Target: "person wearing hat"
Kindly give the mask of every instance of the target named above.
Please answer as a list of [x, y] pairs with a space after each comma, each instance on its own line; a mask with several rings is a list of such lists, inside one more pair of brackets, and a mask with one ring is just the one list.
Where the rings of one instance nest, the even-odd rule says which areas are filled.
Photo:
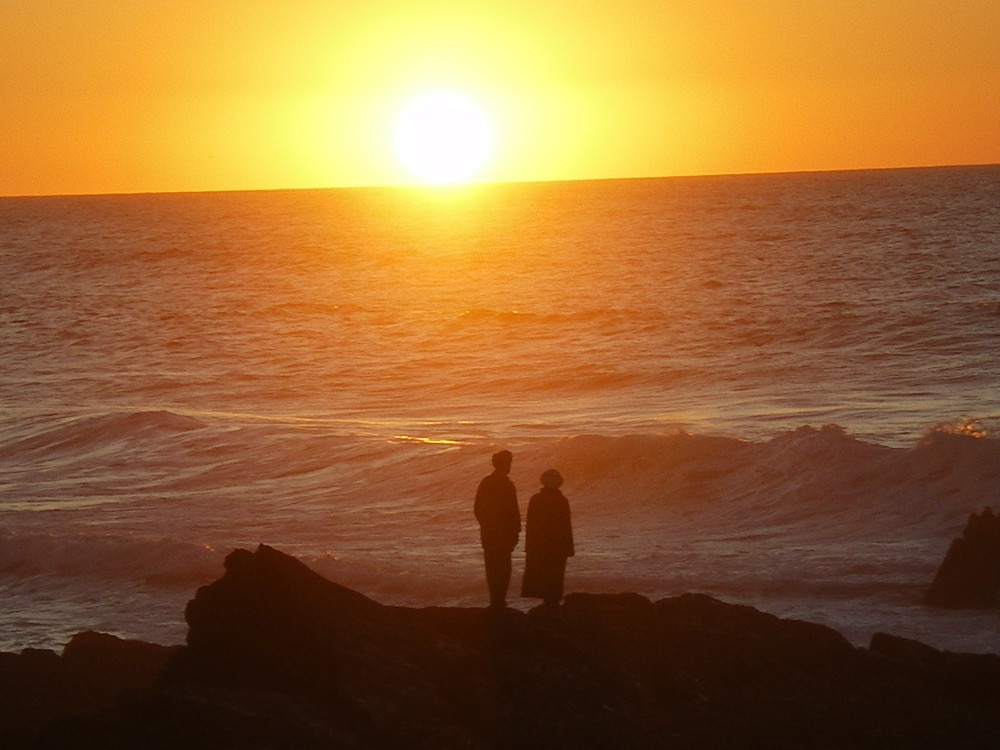
[[518, 542], [521, 529], [521, 519], [514, 485], [509, 478], [513, 457], [511, 451], [503, 450], [492, 455], [493, 472], [482, 480], [477, 489], [474, 506], [474, 513], [479, 523], [491, 607], [501, 609], [506, 607], [506, 598], [512, 571], [511, 554]]
[[546, 608], [551, 610], [557, 607], [563, 595], [565, 568], [567, 559], [575, 554], [569, 502], [560, 490], [564, 480], [558, 471], [551, 469], [541, 475], [542, 489], [530, 498], [527, 511], [525, 537], [525, 567], [522, 584], [521, 597], [541, 598]]

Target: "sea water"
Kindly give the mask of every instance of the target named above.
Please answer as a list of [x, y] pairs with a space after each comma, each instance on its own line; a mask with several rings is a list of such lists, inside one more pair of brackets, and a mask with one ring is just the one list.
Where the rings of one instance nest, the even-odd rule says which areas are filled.
[[[185, 639], [184, 606], [199, 586], [217, 578], [231, 549], [266, 543], [298, 556], [322, 574], [387, 604], [481, 606], [488, 601], [471, 499], [495, 449], [510, 448], [522, 510], [545, 468], [560, 469], [572, 507], [577, 554], [568, 564], [566, 591], [636, 591], [654, 599], [692, 590], [835, 627], [859, 645], [883, 630], [953, 650], [1000, 651], [998, 613], [935, 611], [920, 604], [934, 571], [970, 514], [1000, 498], [1000, 214], [1000, 167], [494, 185], [459, 190], [363, 189], [0, 199], [0, 650], [59, 646], [79, 630], [94, 629], [171, 645]], [[535, 603], [516, 599], [523, 558], [518, 549], [510, 601], [523, 609]]]

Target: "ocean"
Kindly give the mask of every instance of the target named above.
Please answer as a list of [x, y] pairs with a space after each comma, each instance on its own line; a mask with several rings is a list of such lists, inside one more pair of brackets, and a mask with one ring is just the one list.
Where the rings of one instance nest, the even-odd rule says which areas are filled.
[[[920, 603], [934, 571], [971, 512], [1000, 502], [1000, 166], [492, 185], [456, 190], [385, 188], [0, 199], [0, 651], [60, 647], [76, 632], [91, 629], [164, 644], [184, 642], [184, 606], [199, 586], [216, 579], [230, 550], [265, 543], [297, 556], [324, 575], [388, 605], [486, 606], [487, 596], [471, 500], [495, 450], [511, 449], [522, 514], [545, 469], [559, 468], [572, 508], [577, 554], [567, 565], [566, 591], [637, 592], [655, 599], [691, 591], [836, 628], [859, 646], [880, 630], [956, 651], [1000, 652], [998, 612], [934, 610]], [[524, 556], [515, 552], [511, 605], [525, 610], [536, 601], [516, 599]]]

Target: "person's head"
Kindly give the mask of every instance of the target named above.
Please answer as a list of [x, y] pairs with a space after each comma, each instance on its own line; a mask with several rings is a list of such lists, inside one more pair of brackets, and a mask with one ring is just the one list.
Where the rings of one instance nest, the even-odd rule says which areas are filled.
[[560, 473], [554, 469], [550, 469], [541, 474], [541, 482], [544, 487], [553, 489], [557, 489], [561, 487], [564, 480]]
[[492, 465], [498, 470], [505, 473], [509, 473], [512, 464], [513, 454], [507, 450], [502, 450], [492, 455]]

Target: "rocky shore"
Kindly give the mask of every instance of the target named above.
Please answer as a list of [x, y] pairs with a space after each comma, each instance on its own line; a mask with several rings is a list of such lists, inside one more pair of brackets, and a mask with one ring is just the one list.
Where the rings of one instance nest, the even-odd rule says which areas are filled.
[[188, 643], [170, 648], [86, 632], [75, 637], [60, 655], [42, 650], [0, 655], [0, 748], [52, 750], [129, 750], [394, 748], [700, 748], [901, 748], [996, 748], [1000, 734], [1000, 656], [949, 653], [887, 634], [876, 634], [868, 648], [856, 648], [834, 630], [691, 594], [653, 602], [636, 594], [567, 596], [558, 616], [471, 608], [402, 608], [385, 606], [325, 579], [295, 559], [263, 545], [254, 552], [239, 549], [227, 556], [224, 576], [199, 590], [187, 607]]

